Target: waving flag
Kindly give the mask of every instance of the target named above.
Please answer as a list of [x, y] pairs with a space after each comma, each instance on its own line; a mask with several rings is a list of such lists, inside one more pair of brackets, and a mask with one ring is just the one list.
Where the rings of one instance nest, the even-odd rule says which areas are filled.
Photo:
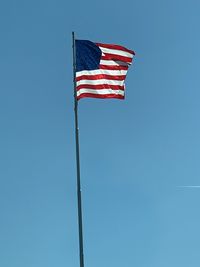
[[132, 62], [133, 56], [135, 55], [134, 51], [128, 49], [122, 46], [109, 44], [95, 43], [85, 40], [76, 40], [76, 80], [77, 98], [78, 100], [85, 97], [100, 98], [113, 98], [124, 99], [124, 95], [125, 85], [124, 83], [129, 66]]

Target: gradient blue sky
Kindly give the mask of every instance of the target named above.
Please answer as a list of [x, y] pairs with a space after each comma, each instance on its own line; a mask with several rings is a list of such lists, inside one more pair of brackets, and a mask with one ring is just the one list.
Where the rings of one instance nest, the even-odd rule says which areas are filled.
[[188, 185], [200, 185], [200, 126], [199, 121], [200, 77], [199, 72], [200, 46], [199, 17], [200, 1], [182, 1], [106, 0], [66, 1], [62, 0], [10, 1], [1, 0], [0, 5], [0, 112], [1, 116], [0, 147], [0, 267], [78, 267], [78, 241], [74, 128], [72, 66], [71, 31], [75, 31], [79, 39], [88, 39], [92, 41], [120, 44], [136, 51], [135, 61], [129, 71], [126, 83], [126, 101], [87, 99], [81, 99], [79, 109], [82, 186], [83, 192], [85, 267], [119, 267], [123, 266], [152, 267], [200, 267], [200, 188], [177, 187]]

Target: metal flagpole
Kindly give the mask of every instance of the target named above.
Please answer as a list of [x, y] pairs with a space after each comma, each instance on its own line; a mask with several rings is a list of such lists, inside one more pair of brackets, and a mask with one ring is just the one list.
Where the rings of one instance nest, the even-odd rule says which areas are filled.
[[76, 86], [76, 51], [75, 34], [76, 33], [72, 32], [73, 53], [73, 72], [74, 92], [74, 103], [75, 123], [75, 129], [76, 149], [76, 157], [77, 177], [77, 190], [78, 210], [78, 217], [79, 237], [79, 249], [80, 263], [80, 267], [84, 267], [84, 262], [83, 243], [83, 236], [82, 217], [82, 211], [81, 192], [80, 172], [80, 164], [79, 145], [79, 136], [78, 117], [78, 104]]

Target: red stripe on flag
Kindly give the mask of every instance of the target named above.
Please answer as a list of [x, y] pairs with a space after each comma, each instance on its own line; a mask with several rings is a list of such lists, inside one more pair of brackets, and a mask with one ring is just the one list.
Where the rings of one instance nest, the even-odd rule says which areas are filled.
[[115, 75], [100, 74], [98, 75], [82, 75], [76, 78], [76, 81], [85, 80], [97, 80], [101, 79], [114, 80], [122, 81], [125, 80], [126, 76], [127, 75], [117, 75], [119, 76]]
[[119, 65], [119, 66], [110, 65], [106, 65], [100, 64], [99, 67], [100, 69], [113, 70], [128, 70], [128, 66]]
[[99, 90], [104, 89], [121, 90], [124, 90], [125, 88], [125, 86], [115, 85], [104, 84], [94, 85], [88, 84], [85, 84], [77, 86], [77, 91], [81, 89], [95, 89]]
[[112, 98], [120, 99], [123, 100], [124, 98], [124, 96], [120, 95], [112, 94], [108, 94], [102, 95], [98, 94], [86, 93], [82, 93], [84, 94], [79, 94], [81, 95], [77, 96], [77, 99], [80, 100], [80, 99], [85, 97], [96, 98], [106, 99], [107, 97], [107, 99]]
[[102, 47], [110, 49], [122, 50], [123, 51], [128, 52], [134, 55], [135, 55], [135, 52], [132, 50], [130, 50], [122, 46], [118, 45], [108, 44], [96, 43], [96, 45]]
[[105, 54], [101, 56], [101, 59], [104, 60], [112, 60], [117, 61], [115, 60], [125, 62], [127, 63], [131, 63], [132, 62], [132, 58], [119, 55], [111, 54], [107, 53], [103, 53]]

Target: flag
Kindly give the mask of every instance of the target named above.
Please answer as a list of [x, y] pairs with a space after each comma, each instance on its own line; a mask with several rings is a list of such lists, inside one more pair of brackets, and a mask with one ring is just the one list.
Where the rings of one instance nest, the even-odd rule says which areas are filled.
[[133, 56], [135, 55], [134, 51], [128, 49], [124, 47], [119, 45], [96, 43], [86, 40], [76, 40], [76, 82], [77, 98], [78, 100], [85, 97], [100, 98], [111, 98], [124, 99], [125, 84], [124, 83], [128, 69], [132, 62]]

